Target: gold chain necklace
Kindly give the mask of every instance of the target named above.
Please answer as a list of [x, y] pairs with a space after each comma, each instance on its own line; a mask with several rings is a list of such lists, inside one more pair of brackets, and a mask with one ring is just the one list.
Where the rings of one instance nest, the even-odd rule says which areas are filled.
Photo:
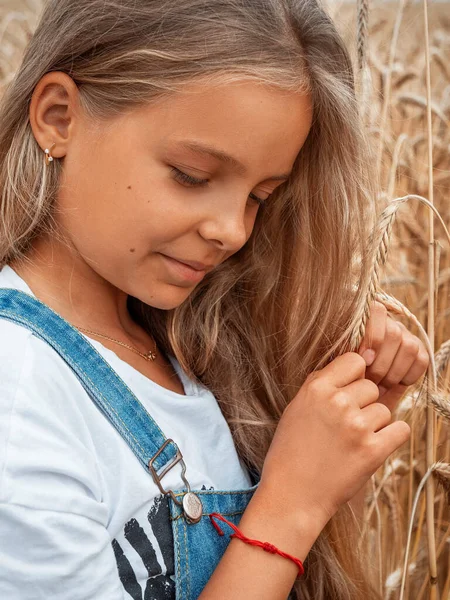
[[84, 331], [85, 333], [89, 333], [109, 340], [129, 349], [138, 354], [143, 358], [148, 361], [153, 361], [157, 358], [156, 349], [157, 349], [156, 342], [154, 342], [155, 347], [155, 351], [151, 351], [151, 350], [146, 353], [142, 353], [136, 348], [120, 341], [110, 337], [103, 334], [100, 334], [91, 330], [82, 328], [81, 327], [77, 327], [80, 331]]

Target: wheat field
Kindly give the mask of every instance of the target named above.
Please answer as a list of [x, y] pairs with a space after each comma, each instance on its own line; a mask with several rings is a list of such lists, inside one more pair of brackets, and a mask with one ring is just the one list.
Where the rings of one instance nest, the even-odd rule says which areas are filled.
[[[426, 44], [424, 7], [422, 3], [395, 3], [371, 2], [370, 6], [366, 56], [368, 63], [359, 88], [361, 109], [376, 156], [381, 193], [377, 201], [380, 214], [392, 200], [409, 195], [409, 199], [398, 207], [389, 237], [387, 260], [380, 277], [380, 287], [410, 311], [417, 321], [394, 310], [395, 316], [420, 337], [419, 323], [428, 332], [429, 295], [434, 298], [433, 335], [428, 336], [434, 350], [437, 396], [433, 399], [432, 377], [415, 389], [410, 389], [398, 406], [397, 416], [410, 423], [413, 433], [410, 444], [391, 457], [373, 479], [373, 491], [366, 500], [366, 523], [370, 536], [368, 555], [377, 561], [380, 591], [386, 599], [408, 598], [415, 600], [430, 598], [450, 599], [449, 507], [450, 501], [450, 453], [449, 428], [450, 408], [448, 363], [450, 352], [450, 259], [448, 234], [438, 218], [434, 217], [434, 244], [433, 287], [429, 282], [430, 264], [429, 207], [416, 197], [432, 200], [446, 227], [450, 225], [449, 195], [450, 181], [450, 4], [427, 4], [428, 40]], [[431, 473], [435, 483], [433, 524], [437, 585], [431, 588], [425, 490], [417, 491], [430, 465], [426, 457], [427, 435], [427, 405], [436, 409], [434, 420], [433, 459], [443, 464]], [[357, 6], [349, 3], [329, 2], [328, 9], [351, 51], [357, 73]], [[427, 64], [429, 64], [431, 119], [427, 120]], [[413, 513], [413, 504], [417, 497], [417, 508]], [[428, 144], [428, 129], [433, 136]], [[432, 149], [431, 161], [428, 154], [430, 144]]]
[[[375, 199], [388, 248], [381, 264], [377, 297], [389, 307], [393, 316], [420, 337], [431, 331], [428, 337], [434, 380], [430, 370], [420, 385], [409, 388], [399, 404], [396, 416], [409, 422], [412, 428], [411, 440], [392, 456], [372, 478], [365, 509], [365, 524], [368, 542], [367, 557], [376, 563], [380, 590], [386, 600], [450, 599], [450, 440], [449, 436], [450, 404], [450, 242], [446, 229], [450, 223], [450, 3], [427, 3], [427, 13], [429, 37], [427, 62], [424, 7], [422, 3], [372, 1], [369, 5], [368, 35], [366, 49], [367, 65], [361, 73], [357, 64], [357, 4], [328, 0], [325, 5], [345, 40], [351, 53], [359, 80], [358, 88], [361, 110], [376, 157], [381, 194]], [[19, 65], [24, 48], [36, 25], [43, 0], [0, 0], [0, 95]], [[436, 585], [430, 586], [430, 528], [427, 524], [427, 498], [424, 487], [425, 479], [433, 484], [433, 525], [436, 560]], [[442, 221], [435, 214], [432, 242], [429, 225], [430, 208], [425, 201], [432, 202]], [[427, 63], [429, 67], [431, 107], [427, 114]], [[426, 451], [431, 438], [433, 443], [433, 469]], [[390, 206], [389, 229], [381, 213]], [[430, 296], [434, 299], [434, 314], [429, 316]], [[394, 199], [405, 198], [395, 206], [395, 215], [391, 214]], [[434, 248], [434, 260], [430, 264], [429, 247]], [[432, 170], [428, 152], [432, 147]], [[427, 137], [431, 127], [431, 144]], [[430, 438], [430, 422], [434, 432]]]

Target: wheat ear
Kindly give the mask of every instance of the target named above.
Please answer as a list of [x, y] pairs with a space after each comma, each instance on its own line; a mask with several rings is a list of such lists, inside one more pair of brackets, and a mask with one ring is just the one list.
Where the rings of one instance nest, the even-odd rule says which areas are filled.
[[440, 348], [436, 353], [435, 357], [436, 371], [438, 377], [446, 370], [448, 363], [450, 359], [450, 339], [441, 344]]
[[370, 237], [369, 244], [377, 249], [374, 258], [371, 271], [366, 302], [361, 315], [352, 331], [350, 338], [350, 349], [354, 350], [358, 348], [364, 336], [366, 324], [370, 313], [370, 306], [379, 290], [380, 271], [386, 262], [387, 258], [389, 240], [396, 214], [400, 206], [408, 200], [415, 199], [426, 205], [435, 213], [443, 228], [450, 245], [450, 233], [438, 210], [424, 197], [414, 194], [408, 194], [408, 195], [394, 199], [384, 208]]

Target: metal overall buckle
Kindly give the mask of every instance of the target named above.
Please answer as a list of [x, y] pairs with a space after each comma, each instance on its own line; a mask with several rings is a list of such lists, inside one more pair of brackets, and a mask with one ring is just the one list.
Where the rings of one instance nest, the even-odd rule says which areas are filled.
[[[191, 491], [190, 485], [185, 476], [186, 468], [181, 452], [178, 447], [172, 439], [167, 439], [155, 455], [149, 460], [148, 467], [154, 480], [161, 492], [165, 495], [169, 493], [174, 501], [178, 506], [182, 507], [187, 520], [192, 523], [198, 523], [201, 519], [203, 507], [200, 498]], [[166, 490], [162, 487], [161, 480], [168, 471], [180, 461], [182, 468], [181, 477], [188, 491], [183, 495], [182, 502], [178, 500], [172, 490]], [[177, 452], [174, 461], [164, 468], [162, 473], [158, 475], [153, 465], [155, 460], [169, 443], [173, 443], [177, 448]]]

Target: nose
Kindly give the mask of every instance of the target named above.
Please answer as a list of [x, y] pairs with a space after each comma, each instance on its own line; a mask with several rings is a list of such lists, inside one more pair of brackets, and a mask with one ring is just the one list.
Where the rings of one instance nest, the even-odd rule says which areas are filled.
[[214, 243], [219, 249], [228, 253], [233, 253], [238, 251], [247, 241], [251, 234], [254, 223], [254, 217], [247, 208], [247, 205], [239, 202], [233, 203], [228, 200], [224, 206], [220, 207], [215, 205], [214, 210], [203, 219], [199, 226], [199, 233], [204, 239]]

